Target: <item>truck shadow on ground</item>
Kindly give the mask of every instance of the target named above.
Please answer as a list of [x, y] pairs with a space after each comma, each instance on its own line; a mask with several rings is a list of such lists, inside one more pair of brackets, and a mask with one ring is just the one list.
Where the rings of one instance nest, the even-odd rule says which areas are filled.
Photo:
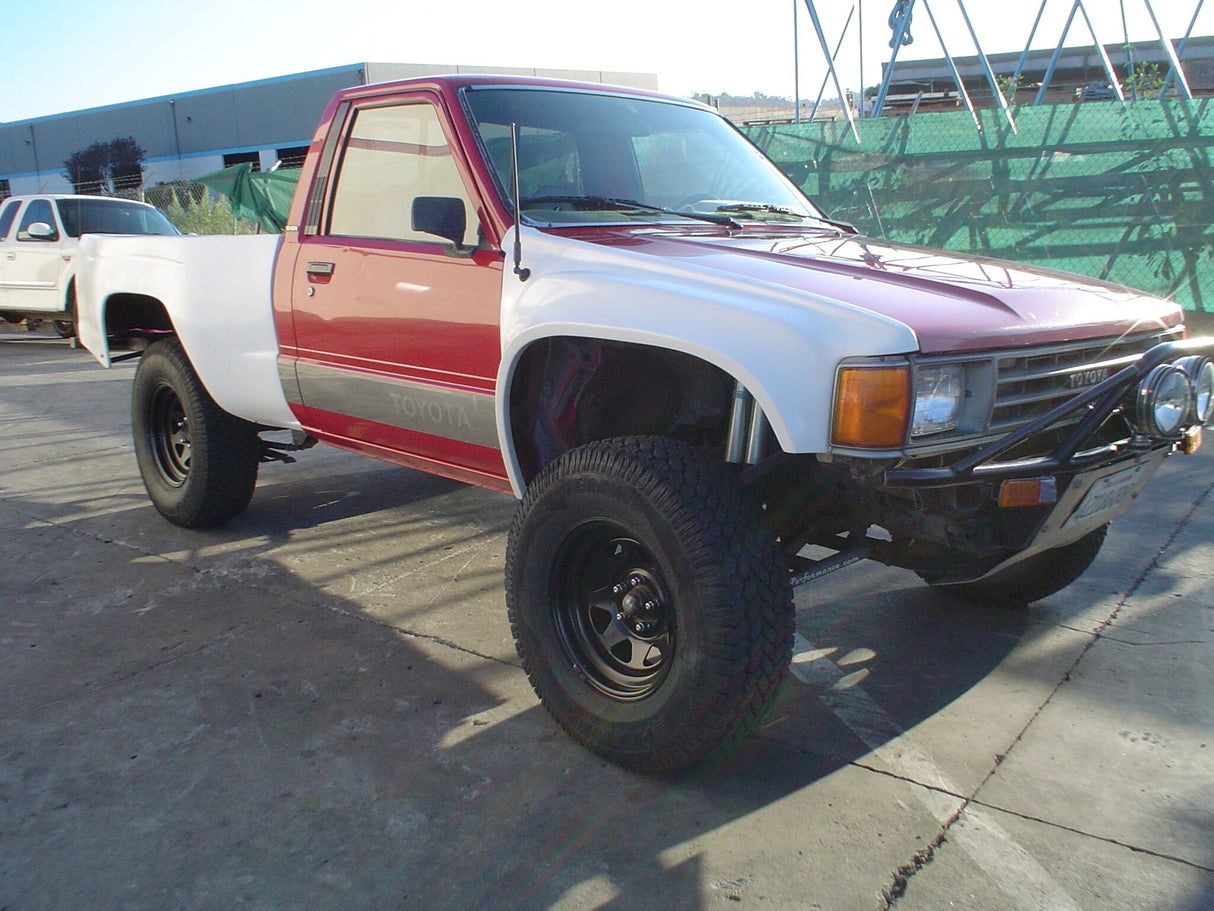
[[[1038, 634], [1033, 612], [982, 611], [920, 586], [857, 598], [849, 587], [822, 587], [814, 605], [801, 604], [801, 633], [823, 649], [841, 674], [816, 686], [791, 677], [759, 736], [683, 775], [651, 778], [618, 770], [571, 743], [539, 708], [515, 662], [500, 657], [500, 559], [474, 573], [493, 615], [435, 636], [425, 632], [436, 613], [428, 603], [399, 623], [361, 598], [338, 597], [330, 574], [306, 568], [350, 549], [349, 536], [363, 534], [362, 557], [342, 573], [400, 578], [400, 568], [424, 552], [475, 539], [498, 554], [513, 501], [415, 473], [378, 468], [329, 482], [360, 493], [319, 512], [329, 495], [304, 476], [274, 484], [246, 515], [217, 533], [160, 529], [160, 559], [94, 533], [104, 516], [60, 522], [45, 502], [7, 501], [21, 515], [43, 512], [50, 541], [30, 542], [31, 529], [11, 529], [16, 548], [72, 546], [74, 559], [49, 580], [3, 571], [20, 607], [5, 617], [6, 635], [20, 658], [0, 669], [0, 834], [0, 897], [20, 908], [36, 893], [64, 909], [75, 904], [47, 875], [70, 867], [75, 895], [126, 903], [132, 883], [157, 906], [250, 902], [264, 906], [363, 907], [519, 907], [692, 908], [745, 890], [746, 870], [732, 876], [703, 868], [702, 842], [722, 835], [759, 845], [768, 825], [804, 827], [808, 867], [821, 831], [855, 823], [826, 781], [889, 737], [934, 715], [987, 676], [1019, 642]], [[885, 715], [867, 730], [823, 695], [862, 668], [868, 675], [843, 687], [866, 691]], [[150, 508], [123, 511], [122, 527], [164, 525]], [[427, 596], [404, 582], [386, 597], [406, 602]]]
[[[679, 776], [645, 777], [615, 769], [569, 741], [537, 704], [513, 654], [503, 608], [501, 556], [514, 505], [510, 498], [334, 451], [307, 453], [296, 466], [267, 465], [250, 510], [223, 529], [203, 533], [173, 528], [145, 504], [131, 453], [110, 448], [38, 463], [18, 459], [6, 474], [0, 521], [7, 552], [0, 579], [7, 605], [0, 620], [0, 908], [215, 907], [703, 908], [785, 882], [784, 906], [809, 906], [819, 895], [876, 895], [940, 827], [914, 795], [927, 791], [885, 754], [908, 730], [938, 774], [966, 794], [1019, 729], [956, 713], [960, 697], [1008, 672], [1016, 689], [1054, 685], [1058, 630], [1099, 614], [1108, 593], [1082, 583], [1048, 604], [1012, 612], [967, 604], [895, 570], [863, 565], [828, 578], [798, 595], [798, 654], [791, 675], [762, 730], [733, 750]], [[78, 409], [94, 427], [113, 429], [120, 411], [90, 404], [101, 387], [83, 384]], [[943, 741], [931, 732], [951, 726], [967, 735]]]

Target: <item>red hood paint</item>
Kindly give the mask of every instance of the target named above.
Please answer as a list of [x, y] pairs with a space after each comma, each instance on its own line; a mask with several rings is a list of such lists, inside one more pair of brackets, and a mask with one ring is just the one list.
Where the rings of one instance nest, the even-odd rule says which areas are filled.
[[1037, 345], [1118, 335], [1175, 326], [1183, 320], [1177, 304], [1117, 285], [1045, 269], [850, 235], [787, 233], [749, 226], [743, 233], [728, 237], [717, 233], [673, 233], [668, 229], [596, 229], [567, 232], [578, 239], [685, 262], [699, 269], [722, 272], [839, 301], [893, 318], [914, 331], [925, 354]]

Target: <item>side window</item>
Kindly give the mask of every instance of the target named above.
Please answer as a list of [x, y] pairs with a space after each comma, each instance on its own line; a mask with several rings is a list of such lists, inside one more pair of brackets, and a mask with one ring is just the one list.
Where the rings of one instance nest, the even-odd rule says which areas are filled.
[[466, 222], [464, 244], [475, 245], [478, 223], [475, 210], [461, 178], [436, 110], [430, 104], [419, 103], [390, 106], [358, 109], [338, 169], [328, 225], [329, 235], [443, 244], [435, 235], [414, 231], [411, 226], [412, 202], [418, 197], [455, 197], [464, 202]]
[[47, 238], [38, 238], [42, 240], [59, 240], [59, 235], [51, 205], [49, 201], [44, 199], [37, 199], [30, 202], [23, 214], [18, 228], [17, 239], [21, 241], [33, 240], [28, 235], [29, 228], [33, 223], [42, 222], [48, 224], [52, 229], [52, 235]]
[[20, 201], [14, 199], [7, 202], [0, 210], [0, 242], [7, 237], [16, 216], [17, 211], [20, 206]]
[[246, 163], [252, 164], [251, 171], [260, 172], [260, 154], [257, 150], [252, 152], [231, 153], [223, 156], [224, 168]]

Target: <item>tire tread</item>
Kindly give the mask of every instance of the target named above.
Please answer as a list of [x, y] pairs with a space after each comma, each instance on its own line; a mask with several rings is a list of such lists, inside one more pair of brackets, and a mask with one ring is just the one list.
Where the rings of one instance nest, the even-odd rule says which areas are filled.
[[[526, 674], [547, 709], [570, 736], [624, 768], [648, 772], [682, 769], [751, 733], [759, 723], [786, 674], [791, 656], [794, 622], [787, 566], [759, 506], [726, 467], [678, 441], [657, 437], [626, 437], [592, 443], [570, 452], [547, 467], [530, 486], [516, 515], [506, 559], [507, 599], [511, 629]], [[581, 720], [555, 711], [545, 693], [550, 682], [544, 656], [530, 654], [521, 628], [520, 608], [512, 581], [518, 578], [527, 554], [518, 547], [531, 509], [555, 487], [583, 475], [613, 476], [638, 491], [666, 516], [679, 540], [692, 542], [685, 556], [707, 582], [701, 601], [691, 608], [705, 613], [712, 644], [708, 648], [714, 710], [707, 722], [677, 729], [677, 736], [669, 736], [665, 728], [644, 748], [592, 739]]]

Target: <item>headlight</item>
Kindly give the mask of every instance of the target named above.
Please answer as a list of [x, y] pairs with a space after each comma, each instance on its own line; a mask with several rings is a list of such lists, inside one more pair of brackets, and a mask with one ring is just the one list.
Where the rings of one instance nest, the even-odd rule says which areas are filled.
[[1149, 437], [1168, 438], [1176, 436], [1189, 416], [1192, 399], [1190, 381], [1184, 370], [1174, 364], [1160, 364], [1151, 370], [1138, 386], [1136, 408], [1136, 422], [1139, 429]]
[[1214, 363], [1204, 356], [1194, 355], [1179, 360], [1177, 364], [1185, 373], [1192, 387], [1193, 405], [1193, 423], [1203, 426], [1209, 419], [1214, 408]]
[[951, 430], [958, 426], [965, 391], [962, 366], [957, 365], [920, 367], [915, 374], [915, 402], [911, 436], [919, 436]]

